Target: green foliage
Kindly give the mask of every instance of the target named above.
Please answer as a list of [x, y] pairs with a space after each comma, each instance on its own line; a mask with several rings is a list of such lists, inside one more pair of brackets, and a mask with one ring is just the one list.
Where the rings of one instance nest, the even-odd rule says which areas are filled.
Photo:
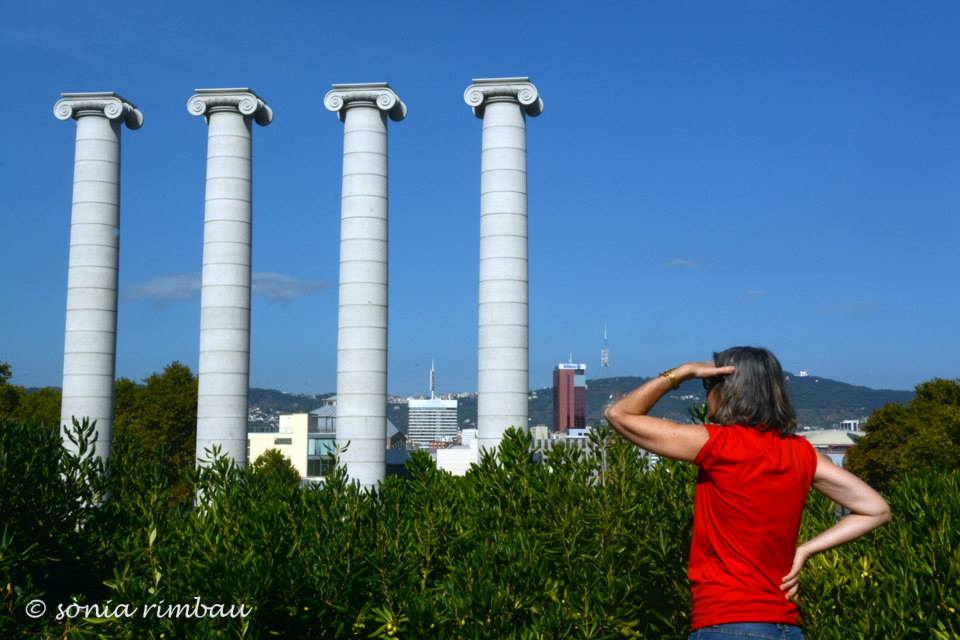
[[706, 424], [709, 410], [706, 403], [693, 404], [688, 409], [688, 416], [691, 423], [698, 424]]
[[59, 389], [47, 387], [32, 391], [28, 391], [21, 386], [9, 384], [12, 374], [12, 366], [8, 363], [0, 362], [0, 418], [14, 421], [53, 427], [59, 424], [60, 418], [61, 393]]
[[135, 448], [139, 455], [153, 462], [163, 462], [171, 500], [189, 500], [190, 492], [183, 479], [183, 474], [194, 466], [196, 453], [196, 433], [198, 390], [198, 381], [188, 367], [178, 362], [173, 362], [161, 372], [149, 376], [142, 387], [128, 379], [120, 378], [115, 385], [115, 436], [128, 440], [124, 445]]
[[[136, 451], [139, 457], [152, 463], [162, 463], [170, 500], [176, 502], [190, 500], [190, 493], [182, 475], [194, 465], [195, 453], [198, 382], [187, 366], [174, 361], [161, 372], [148, 377], [142, 386], [128, 379], [118, 379], [115, 388], [114, 446]], [[23, 424], [30, 424], [55, 430], [60, 421], [62, 394], [59, 389], [48, 387], [31, 391], [9, 383], [13, 368], [7, 363], [0, 363], [0, 418]]]
[[[854, 638], [908, 638], [946, 640], [960, 638], [960, 537], [960, 471], [940, 472], [922, 470], [914, 475], [906, 475], [894, 486], [886, 497], [891, 506], [894, 521], [869, 535], [842, 547], [825, 552], [809, 560], [801, 581], [802, 593], [805, 597], [803, 610], [809, 637], [827, 640]], [[803, 537], [810, 537], [820, 530], [835, 506], [820, 494], [811, 497], [802, 533]]]
[[100, 599], [106, 593], [97, 575], [97, 549], [86, 544], [81, 534], [89, 529], [96, 518], [97, 504], [105, 491], [103, 466], [93, 451], [95, 423], [84, 420], [67, 431], [68, 439], [77, 446], [77, 455], [67, 455], [63, 449], [58, 426], [41, 428], [0, 421], [0, 601], [0, 638], [23, 637], [29, 630], [36, 630], [43, 621], [35, 623], [23, 615], [24, 606], [31, 600], [42, 596], [53, 601], [67, 602], [72, 593]]
[[12, 376], [12, 368], [10, 364], [5, 362], [0, 362], [0, 418], [12, 419], [16, 417], [16, 413], [23, 398], [26, 394], [25, 390], [21, 387], [9, 384], [9, 380]]
[[53, 387], [45, 387], [23, 395], [15, 418], [19, 421], [46, 426], [55, 426], [60, 424], [62, 396], [61, 390]]
[[252, 466], [257, 475], [269, 482], [275, 482], [292, 487], [300, 485], [300, 474], [289, 460], [277, 449], [268, 449], [253, 462]]
[[[486, 454], [464, 478], [439, 471], [427, 453], [414, 452], [408, 464], [409, 480], [391, 476], [373, 492], [349, 483], [341, 465], [320, 485], [302, 488], [292, 483], [287, 469], [265, 456], [245, 470], [215, 454], [203, 467], [185, 469], [179, 479], [196, 499], [171, 506], [166, 497], [170, 481], [164, 463], [142, 455], [141, 443], [128, 434], [118, 437], [106, 468], [91, 460], [86, 443], [79, 458], [63, 454], [57, 433], [6, 423], [0, 431], [0, 515], [7, 528], [0, 536], [1, 637], [150, 638], [577, 638], [684, 638], [687, 631], [690, 605], [686, 573], [696, 467], [680, 463], [651, 461], [608, 430], [594, 433], [592, 451], [563, 446], [532, 452], [530, 436], [514, 430], [507, 432], [498, 457]], [[960, 474], [955, 471], [906, 476], [888, 494], [895, 521], [861, 541], [811, 559], [800, 583], [810, 638], [950, 638], [960, 633], [955, 613], [960, 603]], [[51, 614], [34, 622], [24, 615], [23, 606], [37, 596], [51, 603], [128, 603], [142, 611], [148, 605], [202, 602], [253, 607], [247, 618], [105, 617], [56, 621]], [[817, 494], [811, 497], [801, 532], [806, 539], [834, 523], [834, 505]], [[89, 427], [80, 427], [80, 441], [90, 439]]]
[[922, 468], [954, 470], [960, 468], [960, 380], [935, 379], [917, 386], [915, 398], [907, 405], [889, 404], [871, 415], [864, 427], [866, 434], [846, 456], [845, 466], [874, 486], [886, 488], [903, 474]]

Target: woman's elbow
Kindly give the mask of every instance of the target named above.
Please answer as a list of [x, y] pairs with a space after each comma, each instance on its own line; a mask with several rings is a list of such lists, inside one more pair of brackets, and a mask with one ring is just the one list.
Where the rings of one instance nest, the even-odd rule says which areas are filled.
[[888, 523], [892, 521], [892, 513], [888, 505], [878, 516], [879, 525], [883, 525]]
[[884, 499], [880, 498], [880, 502], [871, 511], [870, 515], [875, 518], [877, 527], [881, 526], [888, 523], [892, 520], [892, 513], [888, 503]]
[[609, 406], [604, 410], [603, 415], [607, 422], [616, 428], [619, 424], [619, 415], [614, 406]]

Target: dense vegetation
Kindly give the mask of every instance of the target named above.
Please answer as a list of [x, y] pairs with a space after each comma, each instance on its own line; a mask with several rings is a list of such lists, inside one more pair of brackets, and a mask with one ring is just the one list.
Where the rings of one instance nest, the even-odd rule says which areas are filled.
[[873, 485], [882, 488], [887, 487], [905, 473], [922, 468], [955, 470], [960, 468], [960, 380], [935, 379], [917, 386], [915, 396], [908, 405], [890, 404], [871, 414], [864, 428], [866, 434], [847, 456], [846, 467]]
[[13, 373], [10, 363], [0, 362], [0, 417], [21, 422], [29, 422], [39, 424], [54, 424], [60, 421], [61, 393], [59, 389], [50, 387], [33, 390], [28, 390], [21, 386], [9, 383]]
[[[509, 432], [498, 460], [488, 456], [462, 479], [437, 471], [428, 457], [418, 454], [409, 462], [410, 480], [392, 477], [370, 494], [348, 484], [340, 469], [322, 486], [300, 489], [281, 460], [264, 460], [242, 471], [221, 459], [180, 479], [199, 500], [171, 502], [169, 473], [163, 462], [146, 455], [130, 432], [121, 432], [106, 468], [89, 456], [90, 427], [76, 426], [81, 456], [64, 455], [56, 429], [0, 423], [0, 637], [153, 638], [261, 637], [548, 638], [587, 637], [683, 638], [690, 608], [684, 569], [690, 534], [694, 467], [677, 463], [650, 464], [637, 450], [606, 434], [597, 434], [594, 454], [558, 446], [535, 463], [527, 434]], [[907, 474], [888, 490], [895, 521], [859, 542], [811, 559], [801, 582], [808, 638], [960, 638], [960, 472]], [[142, 617], [147, 605], [193, 604], [198, 596], [204, 605], [244, 605], [253, 611], [245, 618]], [[128, 604], [140, 613], [127, 617], [97, 615], [56, 620], [57, 604], [86, 603]], [[814, 494], [803, 522], [803, 539], [833, 523], [834, 505]], [[31, 620], [24, 609], [37, 597], [49, 606], [47, 615]]]
[[[372, 495], [349, 485], [340, 469], [321, 487], [301, 488], [288, 460], [267, 454], [243, 471], [222, 460], [202, 470], [193, 470], [197, 379], [185, 366], [175, 363], [140, 383], [117, 381], [114, 453], [106, 467], [89, 456], [93, 428], [77, 425], [72, 436], [82, 444], [80, 457], [64, 455], [55, 425], [59, 418], [59, 390], [28, 391], [9, 384], [10, 366], [0, 366], [0, 637], [202, 638], [207, 637], [685, 637], [689, 607], [685, 573], [695, 469], [685, 464], [652, 465], [617, 439], [596, 435], [600, 448], [589, 455], [560, 446], [535, 463], [526, 435], [510, 434], [497, 461], [488, 457], [463, 479], [437, 471], [428, 458], [416, 454], [409, 464], [410, 479], [391, 477]], [[895, 521], [864, 540], [811, 559], [802, 581], [808, 638], [882, 637], [959, 638], [960, 580], [960, 382], [935, 380], [920, 385], [910, 404], [886, 406], [872, 415], [863, 442], [850, 453], [851, 468], [885, 490], [895, 513]], [[246, 618], [122, 617], [116, 611], [72, 610], [58, 621], [56, 605], [126, 603], [142, 612], [149, 605], [193, 604], [198, 597], [204, 604], [243, 605], [253, 610]], [[833, 523], [834, 505], [816, 494], [809, 500], [803, 538]], [[24, 608], [37, 597], [49, 604], [48, 614], [32, 620]]]
[[[198, 380], [186, 365], [173, 361], [161, 372], [152, 374], [140, 384], [126, 378], [120, 378], [115, 382], [114, 446], [135, 446], [140, 456], [163, 462], [167, 480], [173, 485], [170, 496], [185, 499], [189, 494], [184, 484], [180, 483], [181, 471], [194, 465], [196, 453], [196, 427]], [[0, 363], [0, 418], [23, 424], [52, 425], [59, 423], [62, 397], [61, 390], [53, 387], [31, 390], [8, 383], [13, 371], [8, 363]]]

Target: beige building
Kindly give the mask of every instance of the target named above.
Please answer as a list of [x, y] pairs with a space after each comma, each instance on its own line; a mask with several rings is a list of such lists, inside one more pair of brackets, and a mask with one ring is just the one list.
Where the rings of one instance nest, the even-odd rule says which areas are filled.
[[269, 449], [275, 449], [281, 452], [292, 464], [303, 479], [316, 479], [326, 475], [333, 464], [335, 432], [321, 417], [313, 414], [302, 413], [279, 416], [279, 428], [277, 432], [259, 433], [248, 433], [248, 460], [252, 462]]
[[[279, 415], [278, 430], [269, 432], [251, 432], [247, 433], [248, 451], [248, 460], [252, 463], [267, 450], [276, 449], [289, 460], [304, 480], [317, 480], [327, 475], [335, 464], [336, 444], [336, 398], [327, 398], [321, 407], [309, 413]], [[386, 443], [388, 448], [387, 465], [402, 465], [406, 457], [404, 435], [387, 419]]]

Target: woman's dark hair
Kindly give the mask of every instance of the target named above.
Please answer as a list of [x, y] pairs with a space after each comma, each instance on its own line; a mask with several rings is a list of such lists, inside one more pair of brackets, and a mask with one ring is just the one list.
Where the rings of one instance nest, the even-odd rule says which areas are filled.
[[777, 431], [782, 438], [796, 431], [796, 416], [785, 387], [785, 378], [780, 363], [774, 355], [766, 349], [753, 347], [734, 347], [714, 354], [714, 364], [719, 367], [732, 365], [736, 368], [734, 374], [720, 377], [715, 384], [718, 393], [716, 410], [707, 419], [718, 424], [737, 424], [757, 428], [763, 431]]

